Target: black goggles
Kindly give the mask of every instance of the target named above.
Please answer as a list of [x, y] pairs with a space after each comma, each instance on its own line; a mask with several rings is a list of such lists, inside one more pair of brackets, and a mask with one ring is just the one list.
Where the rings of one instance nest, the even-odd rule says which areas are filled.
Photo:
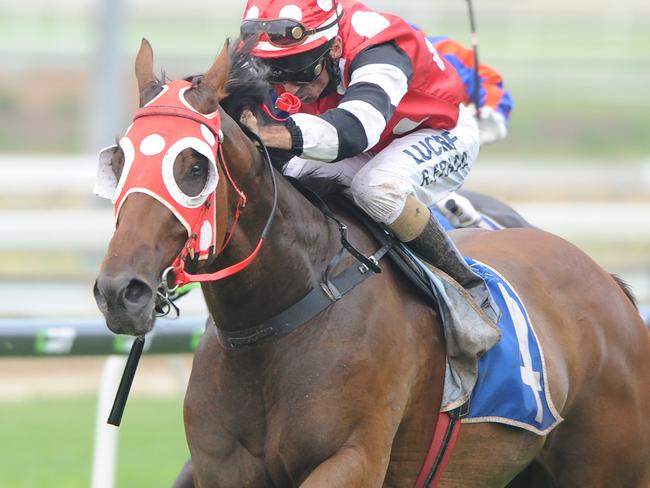
[[269, 43], [277, 47], [287, 47], [297, 45], [303, 43], [308, 36], [329, 29], [339, 22], [340, 15], [338, 11], [335, 19], [330, 23], [315, 29], [309, 29], [299, 21], [292, 19], [285, 18], [275, 19], [258, 19], [244, 20], [240, 27], [240, 32], [242, 39], [246, 39], [252, 36], [259, 36], [266, 35]]
[[267, 80], [272, 83], [277, 83], [281, 84], [287, 82], [299, 85], [307, 85], [313, 82], [322, 72], [324, 68], [324, 56], [328, 52], [321, 56], [314, 62], [305, 68], [298, 71], [290, 71], [270, 64], [267, 76]]

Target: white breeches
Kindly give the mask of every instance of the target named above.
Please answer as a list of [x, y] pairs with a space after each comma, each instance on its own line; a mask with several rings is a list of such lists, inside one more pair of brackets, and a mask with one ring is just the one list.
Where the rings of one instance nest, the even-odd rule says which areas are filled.
[[397, 138], [377, 154], [365, 153], [358, 156], [331, 163], [295, 158], [291, 159], [284, 168], [284, 174], [298, 178], [307, 172], [326, 177], [338, 177], [346, 186], [355, 203], [377, 221], [388, 225], [394, 222], [402, 212], [407, 196], [412, 195], [429, 207], [447, 196], [462, 185], [479, 152], [479, 133], [476, 121], [468, 109], [461, 105], [459, 120], [455, 128], [448, 131], [425, 128]]

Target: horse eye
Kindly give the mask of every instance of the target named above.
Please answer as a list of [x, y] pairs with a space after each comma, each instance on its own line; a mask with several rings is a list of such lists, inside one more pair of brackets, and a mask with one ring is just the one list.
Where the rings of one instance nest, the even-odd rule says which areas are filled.
[[204, 172], [204, 165], [198, 164], [200, 163], [195, 163], [190, 169], [190, 176], [195, 177], [201, 176]]
[[184, 194], [191, 197], [199, 195], [204, 188], [208, 180], [209, 172], [209, 161], [204, 155], [193, 149], [183, 151], [174, 164], [174, 177], [179, 188]]

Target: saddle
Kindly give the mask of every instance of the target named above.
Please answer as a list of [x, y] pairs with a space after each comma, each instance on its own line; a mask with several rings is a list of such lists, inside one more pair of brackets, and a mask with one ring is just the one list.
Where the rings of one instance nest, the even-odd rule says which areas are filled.
[[[364, 226], [382, 248], [368, 259], [347, 240], [347, 231], [341, 233], [343, 247], [338, 255], [333, 259], [323, 277], [339, 262], [341, 253], [347, 250], [366, 266], [368, 261], [372, 262], [368, 267], [376, 273], [380, 272], [378, 260], [385, 255], [390, 259], [413, 284], [424, 299], [437, 313], [442, 323], [448, 353], [443, 402], [443, 411], [450, 411], [460, 407], [468, 401], [475, 384], [478, 358], [497, 343], [500, 339], [500, 331], [478, 306], [465, 289], [449, 276], [437, 269], [428, 265], [419, 259], [384, 226], [376, 222], [361, 209], [340, 193], [329, 194], [326, 204], [321, 197], [295, 179], [290, 179], [291, 183], [313, 204], [317, 207], [329, 218], [337, 222], [341, 228], [346, 226], [334, 215], [327, 203], [332, 204]], [[335, 279], [349, 272], [349, 269], [339, 274]], [[321, 288], [325, 288], [327, 283], [324, 278]]]

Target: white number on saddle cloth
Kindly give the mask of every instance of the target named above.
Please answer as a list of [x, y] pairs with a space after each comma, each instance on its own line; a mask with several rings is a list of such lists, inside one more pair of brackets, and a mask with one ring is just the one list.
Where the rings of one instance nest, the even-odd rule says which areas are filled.
[[98, 160], [98, 166], [95, 184], [93, 189], [93, 193], [102, 198], [112, 200], [117, 186], [117, 179], [114, 173], [111, 164], [111, 162], [115, 149], [119, 146], [115, 145], [111, 145], [100, 150]]
[[531, 388], [535, 399], [537, 410], [535, 420], [541, 424], [544, 414], [540, 393], [542, 389], [540, 382], [541, 373], [533, 370], [532, 360], [528, 340], [528, 328], [526, 319], [522, 313], [518, 304], [510, 295], [502, 284], [498, 283], [499, 289], [503, 297], [511, 316], [514, 326], [521, 358], [523, 364], [520, 368], [520, 372], [523, 383]]
[[430, 40], [425, 37], [425, 41], [428, 48], [433, 55], [433, 59], [438, 67], [441, 71], [445, 71], [446, 67], [438, 52], [436, 48]]

